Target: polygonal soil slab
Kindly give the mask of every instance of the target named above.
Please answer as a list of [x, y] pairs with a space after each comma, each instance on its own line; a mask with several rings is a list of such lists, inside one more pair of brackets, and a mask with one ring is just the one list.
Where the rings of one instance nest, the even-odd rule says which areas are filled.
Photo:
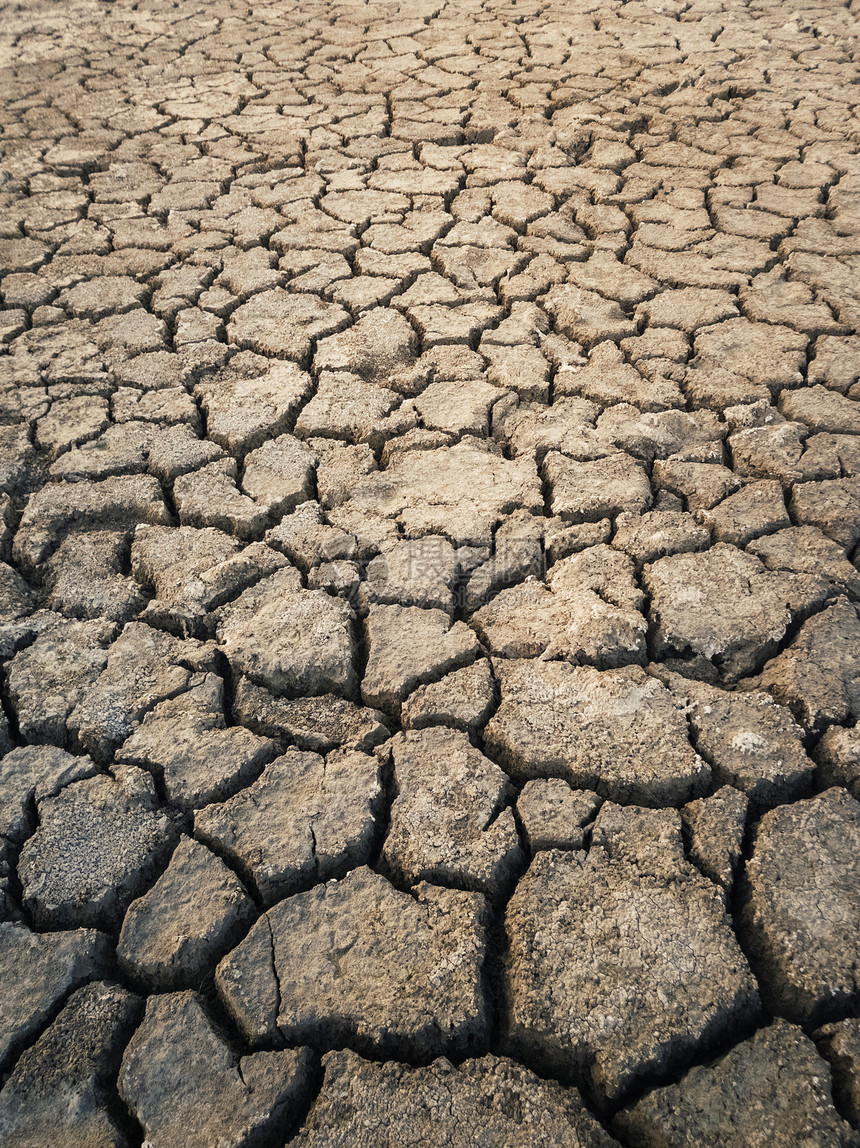
[[473, 1048], [486, 1038], [489, 1024], [481, 972], [486, 950], [487, 904], [480, 894], [448, 890], [422, 883], [409, 894], [398, 892], [382, 877], [362, 867], [338, 882], [331, 882], [287, 899], [266, 913], [245, 939], [218, 967], [215, 982], [223, 1002], [246, 1038], [253, 1043], [276, 1039], [279, 1033], [286, 1039], [332, 1045], [345, 1044], [386, 1057], [429, 1056]]
[[826, 730], [814, 751], [814, 757], [818, 767], [818, 777], [819, 785], [824, 787], [841, 786], [849, 791], [853, 797], [860, 798], [860, 727], [847, 728], [835, 726]]
[[833, 1071], [835, 1091], [841, 1112], [857, 1126], [860, 1122], [860, 1019], [853, 1017], [840, 1022], [824, 1026], [816, 1032], [815, 1037], [823, 1054], [827, 1056]]
[[258, 538], [270, 521], [269, 509], [239, 491], [237, 483], [238, 467], [235, 458], [223, 458], [175, 479], [173, 494], [179, 520], [183, 527], [212, 528], [235, 534], [244, 539]]
[[526, 458], [509, 461], [495, 454], [463, 443], [449, 448], [398, 452], [386, 470], [361, 473], [353, 466], [347, 473], [329, 476], [323, 468], [318, 475], [321, 502], [328, 507], [347, 503], [355, 514], [398, 520], [408, 538], [430, 533], [442, 534], [456, 544], [487, 545], [491, 542], [493, 528], [502, 516], [520, 508], [537, 513], [544, 509], [540, 480], [533, 460]]
[[767, 386], [775, 391], [785, 386], [792, 387], [802, 383], [808, 337], [787, 327], [768, 323], [755, 323], [743, 318], [735, 318], [698, 331], [695, 340], [696, 366], [715, 366]]
[[357, 686], [352, 633], [353, 612], [347, 604], [319, 591], [309, 591], [302, 588], [300, 575], [294, 568], [285, 568], [245, 591], [235, 602], [223, 607], [217, 630], [220, 646], [233, 668], [277, 693], [315, 695], [331, 693], [352, 697]]
[[335, 695], [290, 699], [276, 697], [244, 677], [236, 685], [233, 701], [233, 718], [255, 732], [268, 737], [285, 739], [298, 748], [324, 754], [336, 748], [360, 750], [367, 753], [390, 736], [380, 711], [358, 705]]
[[670, 458], [665, 461], [655, 460], [652, 469], [652, 481], [659, 492], [668, 492], [685, 501], [689, 512], [700, 513], [705, 509], [712, 507], [742, 486], [742, 478], [727, 467], [712, 461], [688, 461]]
[[86, 982], [106, 973], [110, 959], [109, 939], [103, 934], [91, 929], [79, 929], [55, 933], [33, 933], [22, 924], [0, 921], [0, 978], [4, 987], [0, 1000], [0, 1067], [43, 1027], [68, 993]]
[[365, 190], [330, 193], [322, 197], [321, 204], [322, 209], [335, 218], [344, 222], [367, 226], [375, 216], [383, 216], [389, 213], [399, 214], [410, 208], [410, 202], [407, 196], [390, 192]]
[[749, 803], [745, 795], [727, 784], [708, 797], [700, 798], [687, 804], [680, 811], [685, 831], [689, 839], [688, 856], [705, 875], [729, 893], [741, 860], [743, 842]]
[[783, 569], [798, 573], [814, 573], [826, 576], [838, 587], [851, 592], [856, 597], [860, 597], [860, 572], [847, 558], [843, 549], [815, 527], [800, 527], [788, 528], [755, 540], [747, 547], [748, 551], [758, 556], [768, 569]]
[[296, 423], [296, 433], [303, 437], [319, 436], [346, 441], [367, 441], [381, 421], [402, 402], [402, 397], [392, 390], [367, 381], [357, 374], [325, 371], [320, 376], [315, 394], [303, 409]]
[[283, 434], [272, 440], [265, 442], [247, 455], [244, 460], [244, 470], [241, 486], [242, 491], [272, 515], [280, 516], [290, 511], [313, 495], [313, 479], [316, 457], [299, 440], [288, 434]]
[[412, 884], [422, 880], [461, 888], [476, 889], [492, 897], [515, 876], [523, 857], [512, 811], [507, 805], [514, 791], [505, 773], [473, 747], [464, 733], [439, 727], [397, 735], [391, 744], [395, 798], [391, 808], [389, 829], [382, 852], [382, 861], [397, 878]]
[[699, 1148], [703, 1145], [718, 1145], [722, 1148], [793, 1148], [800, 1143], [838, 1148], [857, 1148], [860, 1136], [843, 1120], [833, 1105], [830, 1067], [801, 1029], [779, 1019], [736, 1047], [712, 1065], [694, 1067], [679, 1083], [651, 1091], [631, 1109], [616, 1116], [616, 1127], [634, 1143], [661, 1148]]
[[371, 382], [387, 386], [392, 378], [412, 365], [416, 356], [417, 340], [414, 330], [406, 319], [396, 311], [385, 308], [376, 308], [363, 315], [352, 327], [318, 341], [314, 357], [314, 366], [317, 371], [350, 371]]
[[711, 770], [690, 745], [684, 715], [665, 687], [638, 667], [604, 671], [536, 660], [498, 661], [493, 664], [501, 685], [501, 705], [485, 729], [485, 748], [516, 780], [549, 776], [562, 777], [573, 787], [591, 789], [612, 800], [660, 806], [679, 803], [705, 792], [710, 783]]
[[509, 1059], [492, 1056], [468, 1060], [456, 1067], [443, 1058], [424, 1068], [414, 1068], [398, 1063], [374, 1064], [347, 1050], [327, 1053], [323, 1060], [326, 1078], [300, 1134], [290, 1142], [291, 1148], [395, 1148], [414, 1141], [424, 1148], [448, 1148], [473, 1142], [477, 1133], [482, 1143], [514, 1148], [612, 1148], [616, 1143], [586, 1110], [577, 1091], [541, 1079]]
[[106, 620], [123, 623], [137, 615], [148, 603], [137, 584], [121, 572], [127, 548], [127, 531], [94, 531], [68, 535], [46, 565], [45, 583], [50, 591], [48, 606], [71, 617]]
[[394, 718], [399, 715], [401, 704], [418, 685], [431, 681], [473, 661], [483, 651], [480, 643], [472, 630], [463, 622], [452, 623], [448, 614], [442, 610], [398, 605], [372, 605], [366, 621], [367, 664], [361, 688], [363, 702]]
[[[32, 591], [20, 574], [11, 567], [5, 563], [0, 563], [0, 608], [4, 617], [4, 622], [31, 614], [36, 604]], [[4, 517], [3, 524], [8, 533]]]
[[464, 592], [458, 592], [457, 599], [467, 613], [472, 613], [491, 600], [498, 591], [529, 579], [543, 577], [546, 571], [546, 561], [542, 546], [546, 524], [544, 520], [525, 511], [518, 511], [503, 519], [495, 533], [493, 554], [477, 565], [462, 563], [462, 575], [470, 574]]
[[70, 733], [95, 759], [103, 762], [109, 759], [114, 747], [130, 735], [135, 725], [159, 701], [175, 696], [188, 688], [197, 673], [214, 670], [215, 651], [213, 645], [191, 639], [183, 641], [140, 622], [130, 622], [108, 650], [104, 669], [73, 710], [67, 722]]
[[602, 804], [602, 799], [591, 790], [573, 789], [562, 778], [535, 778], [525, 783], [517, 801], [517, 813], [525, 842], [531, 853], [552, 849], [583, 849], [586, 839], [586, 827]]
[[90, 758], [75, 756], [52, 746], [23, 746], [11, 750], [0, 761], [0, 838], [18, 844], [36, 829], [35, 804], [58, 794], [66, 785], [97, 773], [97, 768]]
[[735, 298], [729, 292], [688, 287], [676, 290], [665, 290], [649, 301], [642, 302], [636, 308], [636, 313], [646, 316], [652, 326], [677, 328], [689, 332], [738, 315]]
[[530, 404], [508, 409], [510, 404], [504, 404], [493, 415], [493, 430], [496, 437], [505, 437], [513, 456], [532, 456], [542, 463], [548, 452], [553, 452], [556, 467], [566, 464], [572, 468], [574, 460], [578, 462], [601, 458], [613, 452], [611, 444], [605, 441], [593, 427], [600, 410], [597, 405], [579, 397], [558, 399], [550, 406]]
[[170, 518], [158, 480], [149, 475], [121, 475], [98, 482], [50, 483], [29, 497], [15, 539], [12, 555], [26, 568], [32, 568], [48, 558], [70, 526], [78, 528], [91, 527], [128, 526], [135, 523], [170, 524]]
[[792, 621], [805, 615], [826, 599], [830, 592], [827, 581], [814, 576], [767, 571], [758, 559], [727, 544], [717, 544], [706, 552], [681, 554], [660, 559], [644, 569], [643, 581], [652, 598], [651, 613], [655, 625], [654, 652], [658, 656], [699, 657], [711, 662], [729, 682], [752, 673], [774, 654]]
[[729, 691], [673, 673], [658, 665], [648, 667], [671, 691], [678, 704], [684, 708], [695, 737], [696, 746], [711, 765], [714, 779], [719, 784], [732, 786], [746, 794], [760, 810], [807, 795], [812, 783], [815, 766], [804, 750], [803, 732], [786, 708], [775, 703], [769, 695], [760, 691]]
[[[806, 428], [798, 424], [778, 421], [779, 417], [775, 412], [763, 425], [741, 423], [729, 437], [728, 442], [731, 449], [735, 474], [739, 476], [780, 479], [785, 485], [807, 479], [822, 479], [832, 475], [831, 467], [826, 466], [827, 456], [807, 449], [804, 444], [809, 435]], [[773, 411], [769, 404], [761, 402], [748, 409], [762, 408]], [[807, 510], [813, 509], [818, 500], [813, 496], [811, 507], [808, 503]], [[819, 484], [814, 482], [811, 487], [814, 491], [818, 490]]]
[[93, 280], [82, 282], [63, 292], [58, 300], [57, 305], [65, 308], [74, 316], [97, 320], [110, 314], [127, 312], [141, 305], [149, 292], [146, 286], [136, 283], [134, 279], [127, 276], [100, 276]]
[[150, 890], [131, 903], [125, 917], [117, 949], [118, 958], [123, 969], [140, 980], [152, 991], [190, 987], [201, 982], [217, 961], [239, 938], [255, 915], [255, 907], [238, 878], [223, 862], [197, 841], [184, 837], [175, 850], [167, 868]]
[[481, 379], [465, 381], [437, 381], [430, 384], [411, 404], [417, 412], [425, 429], [458, 436], [468, 434], [484, 437], [488, 433], [494, 405], [504, 397], [504, 392]]
[[48, 414], [39, 419], [36, 425], [36, 444], [53, 461], [69, 449], [97, 436], [109, 426], [107, 399], [87, 396], [54, 402]]
[[[578, 353], [579, 348], [563, 354], [555, 380], [555, 396], [579, 396], [603, 405], [627, 403], [647, 412], [658, 412], [683, 406], [684, 398], [677, 382], [664, 377], [647, 378], [624, 359], [621, 349], [615, 343], [606, 341], [592, 347], [586, 366]], [[627, 331], [632, 338], [634, 331]]]
[[99, 775], [73, 783], [38, 805], [39, 827], [22, 848], [18, 865], [24, 904], [40, 927], [98, 926], [108, 929], [116, 927], [123, 912], [134, 896], [138, 895], [171, 849], [176, 837], [175, 829], [159, 807], [151, 777], [135, 767], [117, 766], [112, 775]]
[[300, 363], [306, 363], [314, 340], [343, 329], [351, 321], [348, 312], [336, 305], [323, 302], [313, 295], [290, 293], [280, 287], [255, 295], [233, 313], [227, 328], [228, 341], [237, 346], [276, 358], [288, 358]]
[[128, 1035], [142, 1013], [142, 1001], [120, 986], [97, 982], [77, 990], [52, 1025], [19, 1060], [0, 1094], [0, 1140], [6, 1148], [30, 1148], [34, 1145], [62, 1144], [65, 1148], [113, 1148], [126, 1142], [111, 1108], [111, 1090]]
[[624, 513], [641, 514], [651, 505], [652, 493], [647, 474], [639, 462], [627, 454], [619, 452], [589, 461], [580, 461], [552, 451], [547, 455], [544, 465], [544, 472], [552, 491], [551, 512], [570, 522], [597, 521], [606, 516], [614, 516]]
[[120, 1094], [143, 1128], [147, 1144], [153, 1148], [214, 1148], [241, 1148], [266, 1141], [280, 1123], [291, 1120], [309, 1085], [310, 1061], [308, 1049], [267, 1052], [237, 1057], [206, 1014], [202, 998], [191, 991], [150, 997], [144, 1019], [125, 1051], [118, 1082]]
[[[801, 526], [811, 526], [819, 529], [845, 550], [852, 550], [860, 537], [860, 477], [852, 467], [848, 469], [852, 476], [828, 481], [797, 483], [792, 492], [790, 507], [794, 521]], [[834, 469], [841, 466], [840, 452], [834, 452], [836, 456], [832, 463]]]
[[644, 661], [647, 624], [641, 610], [645, 600], [633, 577], [633, 562], [627, 555], [600, 544], [556, 563], [550, 570], [545, 585], [534, 580], [504, 590], [472, 616], [472, 623], [490, 651], [511, 658], [564, 658], [576, 664], [592, 664], [606, 669]]
[[384, 550], [368, 564], [365, 581], [360, 590], [362, 603], [394, 604], [444, 610], [453, 613], [453, 590], [459, 574], [459, 566], [455, 549], [444, 537], [430, 535], [419, 539], [402, 541]]
[[489, 661], [482, 659], [473, 664], [454, 671], [440, 680], [417, 688], [402, 706], [402, 720], [404, 728], [419, 729], [435, 725], [441, 725], [475, 734], [490, 715], [494, 706], [494, 683]]
[[152, 625], [175, 632], [212, 634], [218, 616], [209, 612], [229, 601], [249, 586], [289, 564], [284, 556], [263, 543], [253, 543], [245, 547], [231, 536], [212, 527], [197, 528], [181, 526], [177, 528], [137, 527], [131, 552], [132, 572], [138, 581], [155, 592], [155, 598], [148, 604], [145, 615]]
[[100, 620], [88, 621], [67, 621], [58, 618], [56, 623], [47, 627], [30, 646], [16, 654], [7, 668], [9, 694], [17, 715], [21, 735], [31, 742], [64, 744], [67, 739], [67, 720], [78, 702], [85, 698], [108, 661], [106, 649], [116, 632], [115, 625]]
[[833, 434], [860, 434], [860, 405], [853, 399], [839, 394], [820, 385], [806, 387], [793, 393], [788, 391], [781, 397], [780, 408], [788, 419], [806, 423], [812, 431], [827, 432]]
[[207, 437], [238, 457], [261, 446], [266, 440], [287, 430], [294, 413], [311, 392], [313, 384], [309, 375], [292, 363], [276, 362], [266, 372], [252, 377], [236, 377], [235, 371], [226, 377], [204, 378], [194, 389], [206, 414]]
[[616, 531], [611, 545], [631, 555], [638, 570], [645, 564], [669, 555], [705, 550], [711, 545], [710, 531], [698, 524], [691, 514], [681, 511], [650, 511], [641, 515], [623, 514], [616, 519]]
[[316, 754], [291, 749], [269, 765], [255, 783], [222, 804], [214, 804], [195, 813], [195, 835], [234, 864], [267, 905], [318, 881], [340, 876], [350, 867], [368, 862], [381, 792], [378, 761], [372, 756], [356, 752], [332, 752], [326, 760]]
[[860, 622], [855, 605], [843, 598], [803, 624], [791, 644], [765, 667], [760, 679], [761, 685], [792, 712], [810, 731], [819, 732], [831, 724], [848, 722], [860, 716]]
[[759, 971], [764, 1001], [775, 1011], [801, 1023], [817, 1024], [857, 1005], [860, 984], [860, 806], [845, 790], [833, 788], [815, 797], [769, 811], [759, 824], [753, 856], [747, 865], [748, 896], [741, 916], [747, 947]]
[[284, 517], [278, 525], [267, 532], [266, 539], [270, 546], [275, 547], [306, 575], [318, 565], [329, 562], [356, 559], [359, 551], [358, 542], [355, 535], [325, 522], [320, 504], [312, 500], [302, 504], [292, 513]]
[[585, 1074], [599, 1099], [612, 1103], [621, 1098], [637, 1079], [667, 1074], [708, 1041], [757, 1016], [758, 1000], [755, 983], [732, 931], [718, 890], [684, 859], [680, 818], [676, 812], [604, 806], [596, 821], [591, 852], [539, 852], [508, 905], [505, 922], [510, 943], [506, 972], [508, 1000], [507, 1039], [514, 1050], [558, 1074]]
[[780, 483], [774, 480], [749, 483], [710, 509], [702, 509], [698, 515], [701, 522], [710, 529], [715, 541], [727, 543], [742, 547], [757, 538], [791, 526]]
[[278, 753], [276, 743], [241, 727], [227, 727], [224, 715], [224, 682], [214, 674], [192, 676], [188, 689], [178, 696], [159, 703], [117, 751], [116, 761], [146, 768], [161, 781], [169, 801], [185, 809], [197, 808], [227, 797], [256, 777], [263, 765]]
[[594, 292], [571, 285], [552, 287], [548, 297], [548, 308], [555, 318], [557, 330], [562, 334], [586, 346], [591, 346], [605, 340], [619, 341], [623, 338], [636, 335], [638, 327], [637, 322], [627, 318], [618, 303], [613, 299], [606, 299]]

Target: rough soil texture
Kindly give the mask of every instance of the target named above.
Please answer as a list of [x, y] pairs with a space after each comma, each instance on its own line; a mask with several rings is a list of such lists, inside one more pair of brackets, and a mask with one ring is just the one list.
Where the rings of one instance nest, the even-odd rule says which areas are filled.
[[0, 6], [0, 1141], [23, 1148], [400, 1148], [676, 1148], [680, 1146], [860, 1148], [860, 0], [793, 9], [777, 0], [260, 0], [142, 0], [29, 0]]

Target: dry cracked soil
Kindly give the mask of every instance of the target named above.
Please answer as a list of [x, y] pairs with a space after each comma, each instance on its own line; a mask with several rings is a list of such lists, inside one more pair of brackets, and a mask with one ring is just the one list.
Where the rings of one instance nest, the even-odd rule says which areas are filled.
[[112, 0], [25, 0], [0, 7], [0, 1146], [16, 1148], [859, 1148], [860, 1117], [860, 6], [828, 0], [797, 8], [775, 0]]

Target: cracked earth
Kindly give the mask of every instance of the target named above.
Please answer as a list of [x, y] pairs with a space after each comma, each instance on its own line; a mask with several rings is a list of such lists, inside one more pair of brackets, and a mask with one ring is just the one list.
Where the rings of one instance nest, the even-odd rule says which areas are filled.
[[436, 0], [33, 3], [1, 6], [0, 261], [0, 1141], [4, 1148], [499, 1148], [860, 1147], [860, 242], [860, 101], [857, 0], [794, 8], [771, 0]]

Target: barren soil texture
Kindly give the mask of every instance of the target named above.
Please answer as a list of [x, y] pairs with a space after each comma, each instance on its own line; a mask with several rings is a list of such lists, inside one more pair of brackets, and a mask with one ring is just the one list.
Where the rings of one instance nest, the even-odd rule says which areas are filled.
[[794, 6], [772, 0], [183, 0], [26, 0], [0, 9], [0, 1147], [31, 1148], [859, 1148], [860, 1120], [860, 96], [858, 0]]

